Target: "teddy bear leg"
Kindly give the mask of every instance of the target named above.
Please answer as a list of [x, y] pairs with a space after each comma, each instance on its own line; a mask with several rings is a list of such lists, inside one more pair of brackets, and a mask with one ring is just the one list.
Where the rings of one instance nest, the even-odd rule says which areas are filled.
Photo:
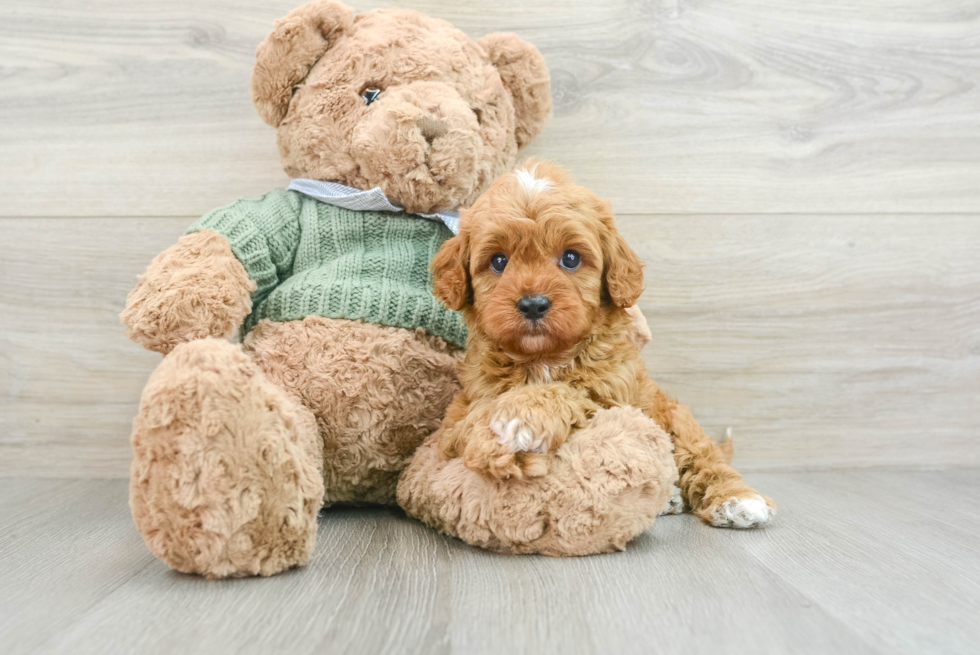
[[685, 505], [680, 487], [675, 483], [672, 488], [668, 501], [667, 506], [660, 514], [661, 516], [666, 515], [674, 515], [684, 513]]
[[588, 427], [575, 432], [557, 452], [546, 476], [503, 479], [487, 478], [465, 467], [461, 458], [442, 460], [438, 450], [439, 431], [428, 438], [400, 478], [397, 499], [406, 512], [433, 527], [476, 546], [508, 553], [539, 553], [552, 556], [571, 556], [623, 550], [627, 542], [653, 525], [658, 514], [666, 508], [677, 477], [670, 437], [654, 422], [634, 407], [599, 410]]
[[437, 429], [459, 384], [456, 373], [457, 349], [422, 331], [380, 326], [357, 321], [310, 316], [302, 320], [279, 322], [261, 320], [244, 340], [243, 348], [269, 380], [283, 387], [314, 414], [321, 438], [326, 503], [348, 502], [394, 504], [397, 479], [420, 444]]
[[323, 451], [312, 415], [266, 378], [239, 346], [211, 338], [179, 344], [156, 369], [144, 389], [132, 436], [134, 455], [131, 473], [130, 504], [136, 525], [151, 551], [174, 569], [213, 578], [254, 575], [270, 575], [307, 562], [314, 544], [318, 513], [322, 505], [323, 483], [320, 467]]

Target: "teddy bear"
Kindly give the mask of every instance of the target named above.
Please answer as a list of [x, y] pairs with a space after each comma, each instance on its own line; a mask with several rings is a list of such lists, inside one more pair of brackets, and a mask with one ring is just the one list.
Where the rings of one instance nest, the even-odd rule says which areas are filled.
[[[314, 546], [320, 509], [335, 503], [394, 504], [401, 476], [424, 439], [436, 431], [459, 385], [456, 369], [467, 336], [464, 322], [432, 295], [429, 262], [459, 222], [455, 209], [470, 205], [494, 178], [514, 167], [517, 152], [539, 133], [552, 112], [548, 67], [537, 49], [514, 34], [493, 34], [474, 40], [448, 23], [410, 10], [376, 10], [358, 14], [335, 0], [315, 0], [286, 14], [258, 49], [250, 89], [260, 117], [276, 130], [282, 164], [294, 182], [256, 199], [242, 199], [204, 215], [176, 243], [154, 258], [128, 297], [121, 317], [131, 340], [165, 356], [147, 382], [133, 426], [130, 501], [134, 521], [151, 552], [175, 569], [212, 578], [273, 574], [306, 563]], [[539, 508], [538, 525], [555, 508], [546, 539], [539, 530], [524, 551], [576, 554], [616, 549], [651, 524], [665, 503], [675, 472], [664, 471], [663, 441], [655, 424], [627, 408], [598, 415], [535, 493], [552, 503]], [[499, 507], [497, 518], [459, 516], [449, 531], [479, 545], [513, 542], [527, 520], [507, 518], [507, 497], [515, 488], [497, 484], [478, 492], [482, 501]], [[427, 469], [409, 484], [430, 508], [463, 493], [445, 482], [473, 472]], [[650, 441], [649, 453], [627, 463], [615, 451], [624, 438]], [[569, 484], [588, 490], [572, 510], [558, 501]], [[588, 533], [573, 550], [561, 549], [569, 530]]]

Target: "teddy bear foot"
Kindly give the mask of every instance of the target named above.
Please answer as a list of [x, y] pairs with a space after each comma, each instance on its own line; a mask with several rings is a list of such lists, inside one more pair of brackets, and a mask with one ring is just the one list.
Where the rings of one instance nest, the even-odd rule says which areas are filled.
[[627, 542], [654, 524], [656, 516], [665, 509], [678, 476], [670, 438], [657, 424], [633, 407], [598, 410], [589, 426], [574, 433], [556, 453], [548, 474], [541, 477], [501, 480], [484, 476], [465, 467], [461, 458], [442, 460], [438, 450], [439, 431], [428, 438], [402, 475], [398, 487], [398, 501], [406, 512], [431, 526], [473, 545], [506, 553], [539, 553], [552, 556], [572, 556], [623, 550]]
[[317, 518], [325, 490], [318, 464], [323, 458], [313, 416], [270, 382], [238, 346], [212, 338], [180, 344], [167, 356], [152, 375], [144, 391], [132, 435], [134, 454], [129, 500], [136, 525], [151, 551], [174, 569], [213, 578], [254, 575], [271, 575], [308, 561], [315, 539]]

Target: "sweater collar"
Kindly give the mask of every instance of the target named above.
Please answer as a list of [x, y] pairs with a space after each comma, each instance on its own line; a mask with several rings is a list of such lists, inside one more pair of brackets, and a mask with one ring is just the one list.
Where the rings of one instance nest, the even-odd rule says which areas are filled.
[[[325, 203], [356, 211], [379, 211], [400, 212], [405, 211], [403, 206], [391, 202], [379, 186], [366, 191], [336, 183], [309, 179], [298, 178], [292, 180], [288, 188]], [[454, 210], [445, 210], [431, 214], [410, 214], [428, 219], [442, 222], [456, 235], [459, 231], [459, 213]]]

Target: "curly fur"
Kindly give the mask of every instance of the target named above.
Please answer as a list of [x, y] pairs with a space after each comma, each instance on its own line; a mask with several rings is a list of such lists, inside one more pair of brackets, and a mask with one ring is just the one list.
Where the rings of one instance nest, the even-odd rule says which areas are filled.
[[415, 450], [437, 427], [458, 385], [455, 370], [458, 350], [425, 333], [342, 320], [312, 317], [287, 323], [260, 322], [241, 347], [211, 338], [178, 345], [156, 369], [143, 393], [133, 432], [134, 458], [131, 481], [131, 504], [136, 524], [152, 552], [178, 570], [214, 577], [272, 574], [307, 561], [315, 538], [317, 512], [324, 504], [342, 501], [394, 503], [398, 477]]
[[446, 409], [459, 387], [456, 368], [460, 350], [424, 332], [312, 316], [300, 321], [277, 323], [262, 320], [245, 340], [244, 347], [269, 380], [283, 387], [314, 415], [323, 443], [323, 466], [327, 503], [346, 501], [394, 503], [398, 477], [419, 444], [439, 426]]
[[252, 310], [251, 294], [256, 288], [256, 283], [249, 279], [244, 267], [236, 258], [227, 239], [212, 231], [202, 231], [183, 236], [177, 242], [154, 259], [127, 298], [121, 317], [130, 339], [150, 350], [166, 354], [179, 344], [195, 339], [230, 336]]
[[[673, 437], [681, 491], [693, 512], [708, 523], [724, 525], [722, 506], [727, 502], [761, 499], [774, 511], [776, 506], [749, 487], [729, 462], [729, 455], [706, 435], [687, 410], [661, 391], [649, 377], [638, 351], [635, 323], [628, 310], [642, 292], [642, 263], [616, 229], [609, 204], [573, 182], [567, 172], [549, 163], [531, 161], [522, 175], [503, 175], [462, 217], [460, 234], [449, 241], [433, 261], [437, 292], [449, 305], [462, 308], [471, 332], [460, 374], [464, 388], [449, 408], [441, 429], [439, 446], [443, 459], [461, 458], [466, 467], [493, 478], [541, 476], [547, 474], [552, 455], [600, 408], [639, 406]], [[545, 295], [552, 305], [542, 319], [533, 322], [520, 313], [517, 301], [528, 295]], [[572, 271], [558, 265], [564, 250], [578, 251], [581, 263]], [[489, 264], [496, 254], [506, 255], [506, 268], [498, 273]], [[529, 184], [531, 174], [547, 183]]]
[[178, 345], [153, 373], [143, 393], [132, 436], [134, 459], [131, 470], [130, 503], [136, 525], [152, 553], [180, 571], [215, 577], [273, 574], [307, 560], [314, 542], [317, 516], [325, 490], [318, 466], [322, 459], [322, 445], [317, 437], [312, 416], [267, 379], [239, 348], [221, 340], [206, 339]]

